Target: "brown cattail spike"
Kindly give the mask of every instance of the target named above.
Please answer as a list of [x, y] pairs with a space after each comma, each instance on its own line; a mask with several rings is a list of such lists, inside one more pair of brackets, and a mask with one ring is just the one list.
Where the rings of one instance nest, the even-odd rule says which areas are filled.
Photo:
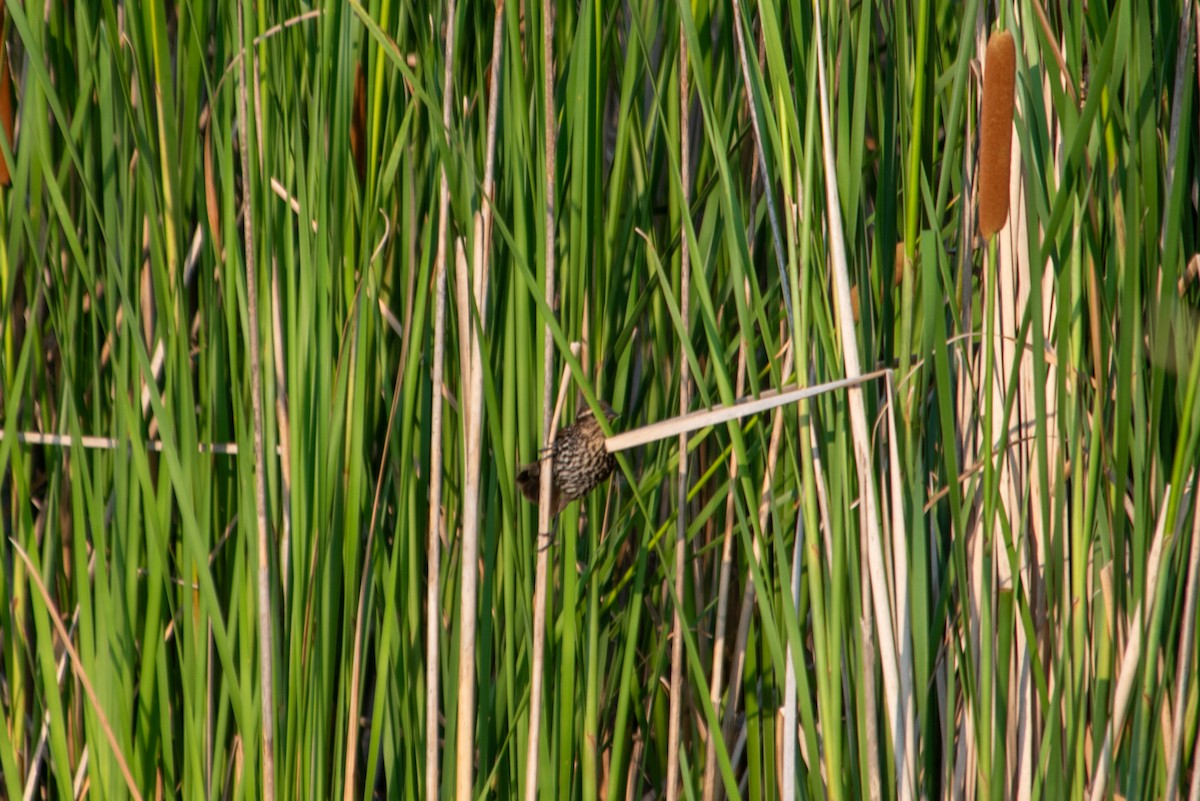
[[980, 234], [986, 239], [1004, 227], [1008, 215], [1012, 132], [1016, 60], [1014, 39], [1010, 32], [994, 32], [988, 43], [985, 62], [980, 134], [979, 208], [978, 226]]

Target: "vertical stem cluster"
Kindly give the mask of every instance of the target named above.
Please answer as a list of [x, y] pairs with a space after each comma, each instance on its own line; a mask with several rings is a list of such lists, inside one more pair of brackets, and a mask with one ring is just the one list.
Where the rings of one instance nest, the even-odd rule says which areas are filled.
[[460, 321], [460, 337], [464, 327], [469, 333], [469, 381], [467, 402], [466, 473], [463, 513], [462, 570], [458, 680], [456, 796], [461, 801], [469, 801], [473, 796], [475, 714], [476, 632], [478, 597], [478, 567], [483, 416], [483, 358], [481, 338], [487, 326], [487, 294], [494, 198], [495, 147], [502, 52], [503, 0], [496, 5], [492, 47], [491, 82], [488, 105], [482, 209], [476, 213], [472, 286], [476, 319], [466, 318]]
[[[678, 798], [679, 753], [681, 729], [683, 682], [683, 609], [685, 586], [688, 476], [687, 463], [687, 433], [680, 433], [678, 443], [676, 514], [676, 536], [674, 554], [674, 605], [671, 665], [671, 681], [668, 743], [667, 800], [674, 801]], [[680, 199], [681, 215], [690, 215], [691, 174], [690, 170], [688, 52], [684, 27], [680, 24], [680, 79], [679, 92], [680, 114], [680, 153], [682, 195]], [[685, 229], [681, 229], [680, 315], [685, 339], [689, 330], [690, 254]], [[689, 368], [686, 338], [680, 348], [680, 415], [686, 415], [689, 409]]]
[[[529, 713], [530, 717], [525, 772], [525, 801], [534, 801], [536, 797], [543, 683], [550, 531], [553, 460], [552, 455], [554, 432], [552, 422], [553, 389], [549, 378], [553, 375], [554, 345], [550, 323], [548, 319], [543, 326], [543, 389], [542, 438], [548, 453], [541, 466], [538, 520], [538, 551], [535, 583], [532, 657]], [[553, 41], [554, 33], [554, 0], [542, 0], [543, 50], [543, 102], [545, 149], [545, 194], [543, 219], [545, 242], [545, 301], [548, 309], [553, 310], [555, 296], [556, 220], [556, 145], [557, 127], [554, 98], [555, 82]]]
[[[432, 389], [430, 478], [426, 612], [426, 717], [425, 774], [426, 798], [439, 798], [439, 653], [441, 628], [439, 580], [440, 570], [441, 499], [443, 463], [443, 413], [442, 390], [444, 379], [446, 312], [446, 263], [449, 205], [449, 183], [444, 161], [440, 167], [439, 211], [435, 266], [435, 308]], [[456, 0], [448, 0], [443, 87], [442, 123], [445, 135], [449, 137], [453, 106], [453, 73], [455, 38]]]
[[[245, 258], [252, 415], [255, 471], [255, 502], [258, 542], [258, 615], [262, 729], [263, 794], [266, 801], [273, 801], [275, 780], [274, 762], [273, 635], [270, 584], [270, 553], [268, 524], [266, 514], [266, 481], [263, 448], [263, 427], [257, 305], [257, 285], [253, 217], [251, 208], [252, 185], [247, 137], [248, 119], [246, 94], [248, 82], [246, 61], [254, 55], [251, 49], [240, 63], [237, 110], [241, 165], [244, 184], [244, 222]], [[239, 38], [243, 46], [246, 42], [243, 7], [239, 2], [238, 9]]]
[[[889, 701], [888, 708], [889, 724], [899, 779], [900, 798], [911, 799], [915, 791], [915, 749], [909, 739], [914, 729], [911, 700], [902, 697], [902, 687], [911, 688], [911, 651], [898, 648], [899, 639], [893, 626], [877, 494], [871, 467], [871, 442], [862, 389], [854, 386], [847, 391], [855, 459], [862, 498], [860, 508], [860, 530], [865, 541], [872, 599], [877, 624], [885, 687]], [[850, 300], [850, 288], [831, 131], [829, 96], [824, 68], [821, 17], [819, 11], [815, 16], [818, 58], [818, 81], [820, 89], [820, 114], [823, 144], [828, 238], [833, 266], [837, 325], [842, 339], [842, 351], [847, 377], [856, 377], [861, 374], [857, 337]], [[897, 575], [897, 586], [902, 591], [907, 577]], [[907, 603], [907, 595], [902, 595], [897, 601]], [[907, 658], [900, 660], [898, 650]], [[907, 631], [899, 635], [907, 639]]]

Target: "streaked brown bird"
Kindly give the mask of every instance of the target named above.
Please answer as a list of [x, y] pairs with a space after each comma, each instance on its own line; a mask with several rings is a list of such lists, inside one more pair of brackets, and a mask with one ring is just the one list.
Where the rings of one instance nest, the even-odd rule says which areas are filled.
[[[558, 515], [567, 504], [584, 496], [612, 474], [617, 464], [615, 457], [605, 449], [605, 435], [591, 408], [586, 406], [577, 415], [575, 421], [557, 434], [553, 446], [553, 465], [551, 507], [552, 516]], [[517, 484], [524, 497], [536, 504], [539, 500], [541, 458], [536, 462], [518, 467]], [[619, 416], [606, 401], [600, 401], [601, 408], [610, 422]]]

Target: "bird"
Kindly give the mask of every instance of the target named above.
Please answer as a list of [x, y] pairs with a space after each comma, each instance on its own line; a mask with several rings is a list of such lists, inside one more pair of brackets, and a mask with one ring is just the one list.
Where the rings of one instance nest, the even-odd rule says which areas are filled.
[[[616, 457], [605, 449], [606, 437], [591, 408], [585, 405], [572, 423], [557, 434], [552, 447], [553, 466], [552, 473], [551, 516], [556, 516], [571, 502], [584, 496], [612, 474], [617, 466]], [[541, 467], [544, 456], [532, 463], [519, 466], [516, 479], [518, 487], [525, 498], [535, 504], [539, 502]], [[600, 406], [610, 423], [619, 416], [606, 401], [600, 401]]]

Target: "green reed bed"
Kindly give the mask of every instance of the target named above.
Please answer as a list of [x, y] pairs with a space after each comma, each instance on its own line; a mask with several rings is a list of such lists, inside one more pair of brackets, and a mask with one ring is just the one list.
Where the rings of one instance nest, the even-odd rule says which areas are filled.
[[[7, 4], [0, 92], [0, 157], [11, 176], [0, 189], [0, 702], [0, 798], [975, 798], [1200, 798], [1200, 671], [1195, 646], [1200, 527], [1194, 495], [1200, 435], [1196, 3], [1041, 3], [571, 2], [127, 3]], [[515, 475], [562, 425], [606, 400], [620, 413], [610, 432], [628, 433], [613, 478], [554, 518], [521, 498]], [[739, 413], [664, 430], [686, 414], [743, 403]], [[818, 386], [771, 408], [752, 399], [795, 386]], [[981, 108], [989, 92], [1013, 99], [1014, 114]], [[996, 32], [1011, 33], [1011, 50], [989, 57]]]

